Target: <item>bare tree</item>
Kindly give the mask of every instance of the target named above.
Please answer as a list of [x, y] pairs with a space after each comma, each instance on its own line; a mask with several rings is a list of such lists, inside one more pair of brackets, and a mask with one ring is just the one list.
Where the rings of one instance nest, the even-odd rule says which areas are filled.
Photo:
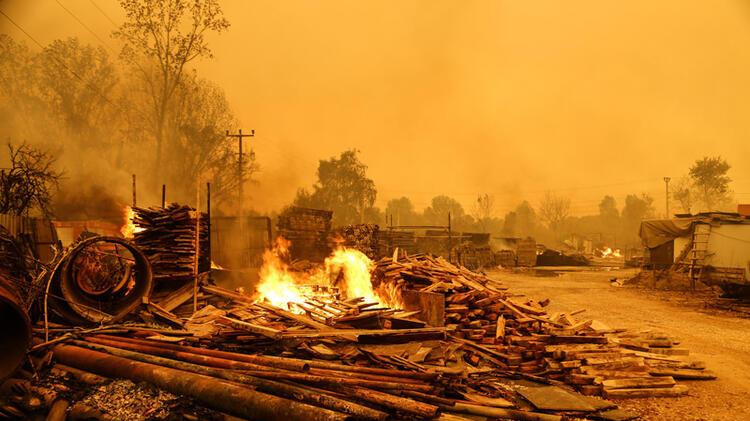
[[694, 203], [694, 196], [692, 184], [690, 178], [687, 176], [683, 176], [673, 184], [672, 195], [673, 199], [680, 203], [683, 212], [690, 213]]
[[480, 194], [474, 204], [473, 210], [473, 214], [482, 232], [487, 232], [490, 223], [494, 213], [494, 208], [495, 202], [494, 197], [486, 194]]
[[539, 214], [542, 221], [546, 223], [551, 230], [556, 234], [558, 233], [563, 221], [570, 216], [570, 199], [565, 197], [559, 196], [547, 191], [539, 206]]
[[184, 77], [187, 64], [200, 57], [211, 57], [212, 53], [208, 46], [206, 35], [210, 32], [221, 32], [229, 27], [229, 23], [224, 17], [217, 0], [119, 0], [125, 12], [127, 21], [113, 34], [124, 41], [122, 57], [134, 67], [146, 86], [152, 111], [151, 126], [156, 142], [156, 151], [154, 159], [154, 168], [158, 169], [161, 164], [163, 146], [176, 92]]
[[37, 209], [45, 216], [51, 216], [50, 207], [53, 187], [56, 187], [62, 174], [54, 170], [55, 158], [46, 152], [24, 143], [17, 147], [8, 142], [10, 167], [0, 169], [0, 213], [20, 214], [28, 214], [32, 209]]

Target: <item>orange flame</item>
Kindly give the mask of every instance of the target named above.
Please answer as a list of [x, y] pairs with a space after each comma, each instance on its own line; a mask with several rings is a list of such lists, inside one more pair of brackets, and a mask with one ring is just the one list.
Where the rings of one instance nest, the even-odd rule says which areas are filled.
[[402, 308], [400, 293], [395, 285], [383, 284], [374, 289], [372, 283], [371, 274], [374, 264], [369, 258], [358, 250], [341, 247], [335, 250], [325, 261], [324, 266], [311, 274], [301, 274], [290, 270], [283, 257], [288, 255], [289, 241], [278, 237], [273, 248], [264, 252], [263, 265], [260, 270], [260, 282], [256, 288], [257, 300], [265, 300], [278, 307], [301, 313], [304, 312], [298, 307], [289, 303], [303, 304], [306, 298], [305, 290], [299, 287], [306, 285], [338, 286], [346, 298], [362, 298], [367, 302], [373, 302], [393, 308]]
[[619, 249], [613, 249], [609, 247], [606, 247], [602, 252], [602, 257], [612, 257], [617, 258], [622, 257], [622, 255]]
[[294, 306], [289, 306], [289, 303], [304, 303], [304, 298], [297, 285], [297, 282], [290, 272], [288, 267], [281, 258], [288, 254], [288, 249], [290, 242], [278, 236], [273, 248], [265, 251], [263, 257], [263, 264], [260, 270], [260, 282], [256, 288], [256, 291], [259, 295], [258, 299], [267, 301], [276, 307], [304, 313]]
[[143, 231], [144, 229], [140, 227], [135, 226], [133, 222], [135, 217], [135, 213], [130, 205], [123, 208], [123, 214], [124, 222], [120, 229], [121, 234], [126, 238], [133, 238], [135, 233]]

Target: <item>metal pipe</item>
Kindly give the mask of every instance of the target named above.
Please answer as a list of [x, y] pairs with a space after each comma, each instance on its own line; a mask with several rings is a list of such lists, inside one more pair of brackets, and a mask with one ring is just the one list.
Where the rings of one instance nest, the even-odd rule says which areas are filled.
[[132, 360], [75, 346], [59, 345], [54, 348], [54, 356], [60, 363], [108, 377], [128, 379], [134, 381], [145, 381], [174, 394], [190, 396], [207, 407], [240, 417], [273, 421], [339, 421], [350, 420], [348, 415], [260, 392], [225, 381], [202, 375]]
[[277, 396], [286, 397], [309, 404], [353, 415], [359, 418], [377, 421], [382, 421], [387, 418], [387, 414], [316, 390], [309, 387], [291, 383], [285, 383], [249, 376], [236, 371], [205, 366], [164, 358], [143, 353], [125, 350], [109, 346], [80, 341], [73, 341], [74, 345], [97, 351], [103, 351], [109, 354], [133, 360], [190, 372], [223, 379], [251, 386], [262, 392], [269, 393]]
[[10, 376], [24, 360], [28, 348], [31, 342], [32, 329], [28, 313], [24, 305], [19, 287], [22, 281], [4, 272], [0, 274], [0, 319], [2, 323], [2, 329], [0, 329], [0, 380]]

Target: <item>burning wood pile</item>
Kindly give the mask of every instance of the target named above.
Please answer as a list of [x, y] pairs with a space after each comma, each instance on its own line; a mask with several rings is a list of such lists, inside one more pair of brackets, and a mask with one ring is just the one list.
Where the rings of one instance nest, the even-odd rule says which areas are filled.
[[[688, 390], [676, 380], [714, 378], [700, 363], [685, 361], [686, 351], [667, 336], [612, 329], [597, 322], [573, 317], [583, 312], [551, 313], [546, 310], [547, 303], [516, 296], [499, 281], [428, 255], [398, 256], [373, 262], [356, 250], [338, 249], [318, 269], [296, 274], [283, 261], [289, 243], [281, 242], [278, 249], [267, 253], [259, 284], [252, 295], [205, 283], [200, 286], [205, 307], [180, 320], [182, 327], [177, 329], [141, 324], [122, 324], [85, 330], [60, 326], [53, 330], [57, 338], [34, 347], [38, 352], [51, 348], [56, 363], [100, 376], [149, 382], [167, 392], [192, 398], [197, 405], [249, 419], [279, 420], [414, 419], [464, 420], [469, 418], [557, 421], [569, 417], [614, 420], [635, 418], [604, 398], [679, 396]], [[52, 379], [46, 385], [59, 395], [72, 384]], [[429, 306], [414, 309], [407, 303], [413, 294]], [[5, 414], [24, 411], [13, 403], [0, 409]], [[167, 305], [168, 296], [157, 303], [159, 308], [174, 308]]]
[[[133, 208], [132, 229], [135, 243], [148, 258], [152, 264], [154, 282], [169, 281], [185, 281], [194, 279], [197, 273], [207, 272], [210, 264], [208, 230], [208, 218], [205, 213], [200, 215], [200, 222], [198, 221], [199, 215], [196, 210], [188, 206], [173, 203], [164, 208], [157, 207], [145, 208]], [[196, 263], [196, 243], [199, 237], [200, 244], [199, 257]], [[196, 230], [199, 226], [199, 233], [196, 237]], [[195, 266], [197, 262], [199, 266], [197, 272]]]

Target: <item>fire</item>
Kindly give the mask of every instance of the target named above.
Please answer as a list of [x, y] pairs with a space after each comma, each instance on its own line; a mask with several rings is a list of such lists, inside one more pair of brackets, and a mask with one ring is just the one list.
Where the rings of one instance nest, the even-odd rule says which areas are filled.
[[302, 312], [296, 306], [289, 306], [289, 303], [304, 303], [304, 298], [298, 287], [297, 282], [290, 272], [286, 263], [282, 260], [284, 256], [288, 254], [289, 241], [280, 237], [277, 238], [273, 248], [265, 251], [263, 257], [263, 264], [260, 270], [260, 282], [255, 290], [259, 295], [258, 299], [267, 301], [277, 307], [299, 312]]
[[606, 248], [602, 250], [602, 257], [606, 258], [609, 257], [617, 258], [622, 257], [622, 255], [619, 249], [613, 249], [609, 247], [606, 247]]
[[303, 304], [308, 297], [311, 285], [338, 287], [345, 298], [363, 298], [365, 302], [372, 302], [393, 308], [402, 308], [400, 294], [395, 285], [381, 284], [374, 289], [371, 274], [374, 264], [366, 255], [357, 250], [343, 247], [339, 247], [326, 259], [323, 267], [312, 273], [303, 274], [291, 271], [285, 262], [290, 242], [282, 238], [277, 238], [273, 248], [264, 252], [263, 265], [260, 270], [260, 282], [256, 289], [257, 299], [267, 301], [277, 307], [300, 313], [304, 312], [300, 307], [292, 304]]
[[370, 273], [373, 265], [372, 261], [365, 255], [358, 250], [342, 248], [338, 248], [334, 253], [325, 260], [325, 269], [327, 274], [337, 274], [341, 272], [343, 276], [343, 287], [346, 297], [351, 298], [360, 297], [364, 298], [366, 302], [379, 302], [373, 290]]
[[130, 205], [123, 208], [123, 214], [124, 222], [120, 229], [121, 234], [126, 238], [133, 238], [135, 233], [143, 231], [143, 228], [137, 227], [133, 222], [135, 217], [135, 213]]

